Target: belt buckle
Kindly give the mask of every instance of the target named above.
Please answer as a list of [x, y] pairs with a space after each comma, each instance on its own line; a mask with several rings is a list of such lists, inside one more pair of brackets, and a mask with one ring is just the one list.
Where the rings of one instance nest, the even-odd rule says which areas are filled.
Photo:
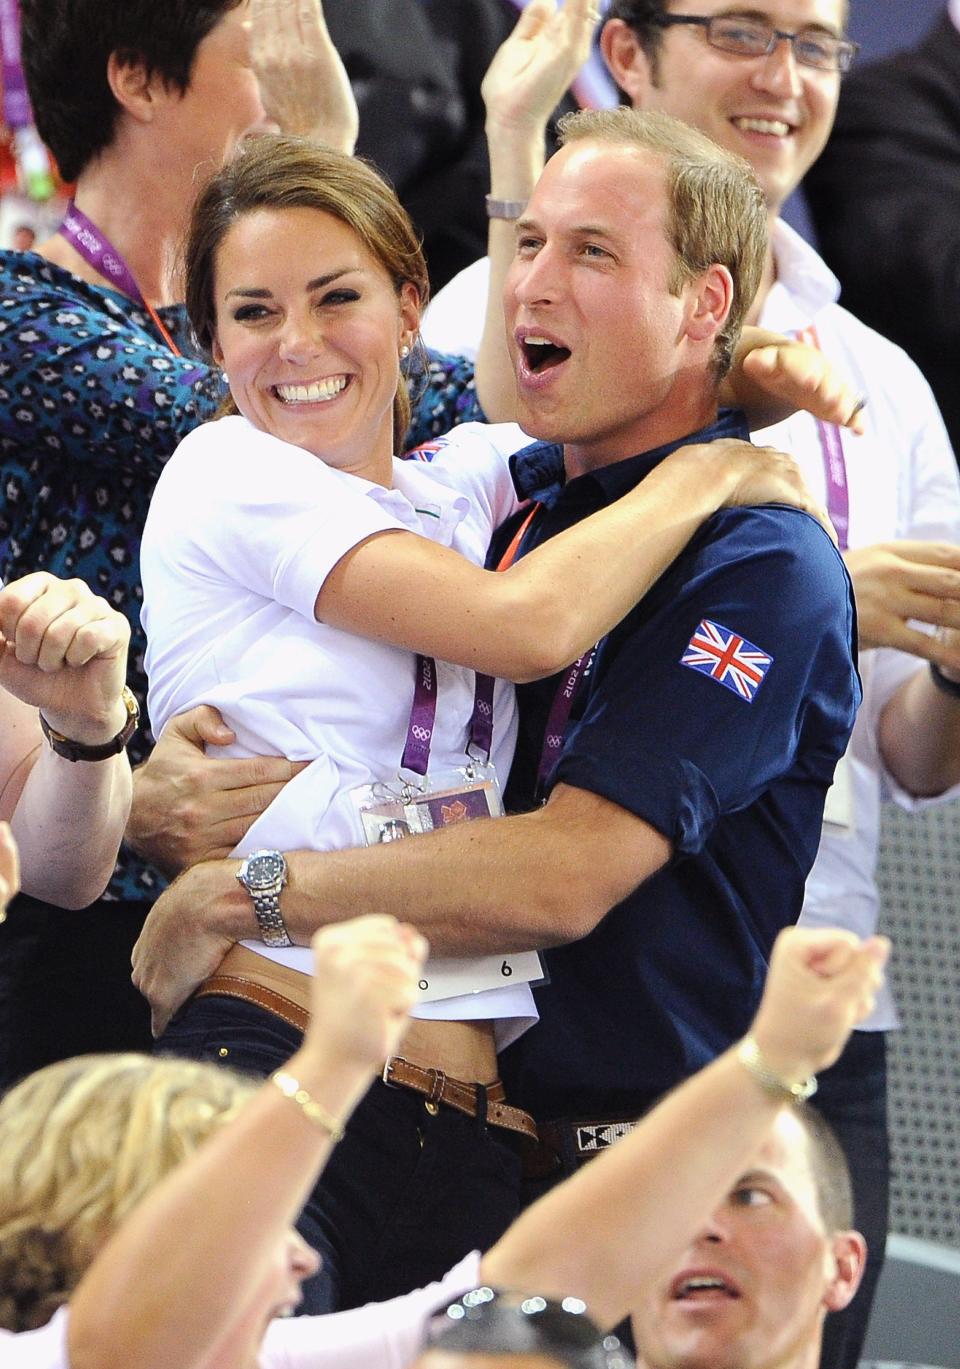
[[385, 1086], [395, 1088], [400, 1086], [393, 1083], [391, 1079], [388, 1077], [395, 1057], [391, 1056], [385, 1062], [381, 1075], [381, 1080]]

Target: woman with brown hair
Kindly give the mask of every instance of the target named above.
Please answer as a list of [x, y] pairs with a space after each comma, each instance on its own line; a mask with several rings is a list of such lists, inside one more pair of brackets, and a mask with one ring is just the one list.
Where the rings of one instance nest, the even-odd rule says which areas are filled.
[[[265, 1073], [296, 1044], [309, 1000], [309, 958], [289, 941], [283, 919], [284, 851], [374, 844], [501, 810], [497, 780], [511, 760], [515, 714], [507, 679], [537, 679], [569, 664], [621, 619], [720, 502], [782, 497], [781, 475], [754, 477], [780, 460], [742, 443], [681, 449], [625, 499], [497, 575], [480, 569], [491, 534], [519, 505], [505, 457], [481, 427], [464, 428], [426, 464], [394, 458], [406, 421], [402, 360], [415, 347], [427, 275], [413, 229], [389, 187], [363, 162], [295, 140], [265, 137], [246, 148], [206, 187], [197, 201], [187, 246], [187, 305], [196, 335], [228, 375], [235, 413], [191, 433], [168, 464], [156, 489], [141, 545], [151, 706], [156, 726], [201, 703], [216, 706], [239, 740], [227, 755], [280, 754], [307, 765], [254, 824], [239, 847], [238, 902], [251, 898], [263, 938], [189, 968], [201, 990], [168, 1027], [161, 1049], [241, 1063]], [[535, 1134], [532, 1120], [504, 1100], [495, 1054], [536, 1019], [529, 983], [540, 975], [538, 958], [526, 954], [430, 963], [405, 1049], [370, 1092], [302, 1222], [324, 1257], [322, 1311], [387, 1296], [437, 1276], [473, 1244], [489, 1245], [517, 1212], [518, 1145]], [[177, 958], [191, 961], [191, 927], [185, 924]], [[137, 948], [136, 980], [150, 991]]]

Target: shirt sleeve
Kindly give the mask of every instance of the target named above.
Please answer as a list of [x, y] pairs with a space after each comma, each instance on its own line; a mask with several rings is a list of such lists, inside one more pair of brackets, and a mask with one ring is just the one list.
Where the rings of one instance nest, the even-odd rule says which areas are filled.
[[65, 296], [52, 288], [49, 295], [33, 296], [5, 335], [3, 388], [10, 398], [0, 405], [0, 434], [17, 444], [40, 448], [84, 467], [154, 479], [183, 436], [213, 415], [226, 394], [220, 375], [198, 360], [175, 355], [167, 346], [119, 312]]
[[[929, 385], [913, 362], [900, 352], [897, 376], [898, 413], [909, 414], [912, 422], [903, 434], [900, 474], [898, 538], [960, 544], [960, 474], [943, 420]], [[886, 767], [879, 746], [879, 724], [884, 709], [896, 692], [919, 670], [928, 670], [927, 662], [907, 653], [880, 647], [873, 652], [869, 686], [865, 691], [862, 715], [875, 740], [884, 796], [908, 811], [917, 811], [935, 804], [952, 801], [960, 792], [960, 785], [934, 797], [918, 798], [904, 789]]]
[[334, 470], [302, 449], [255, 430], [241, 418], [229, 418], [200, 428], [183, 442], [158, 483], [142, 541], [142, 567], [145, 589], [156, 565], [172, 566], [180, 580], [229, 582], [312, 619], [317, 595], [330, 571], [344, 555], [369, 536], [382, 531], [408, 530], [367, 492], [375, 488], [353, 476]]
[[301, 1317], [270, 1323], [260, 1357], [260, 1369], [404, 1369], [421, 1350], [429, 1318], [480, 1282], [480, 1253], [473, 1252], [446, 1274], [441, 1281], [395, 1299], [321, 1317]]
[[849, 581], [839, 556], [820, 526], [805, 513], [775, 507], [725, 510], [715, 516], [651, 594], [600, 647], [594, 667], [597, 675], [582, 718], [567, 737], [553, 780], [598, 793], [647, 821], [685, 855], [701, 850], [720, 815], [747, 807], [775, 780], [791, 771], [798, 783], [827, 787], [852, 728], [861, 693], [853, 659], [854, 618]]
[[412, 371], [409, 381], [412, 408], [411, 423], [402, 449], [406, 451], [445, 434], [457, 425], [475, 421], [482, 422], [485, 417], [476, 394], [474, 361], [462, 356], [449, 355], [427, 349], [427, 367]]

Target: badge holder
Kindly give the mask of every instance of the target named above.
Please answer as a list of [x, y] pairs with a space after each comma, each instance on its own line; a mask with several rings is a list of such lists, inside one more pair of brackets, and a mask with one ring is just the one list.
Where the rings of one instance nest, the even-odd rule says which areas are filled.
[[[366, 846], [377, 846], [468, 822], [504, 816], [501, 789], [494, 765], [489, 759], [492, 736], [493, 681], [490, 677], [478, 676], [465, 765], [429, 771], [429, 756], [436, 711], [436, 671], [430, 658], [418, 657], [416, 691], [401, 767], [396, 778], [359, 787], [350, 793]], [[466, 995], [508, 985], [543, 981], [543, 969], [536, 951], [512, 954], [429, 959], [419, 982], [421, 1003]]]
[[456, 767], [422, 776], [400, 774], [392, 783], [379, 782], [354, 790], [351, 797], [359, 814], [366, 845], [376, 845], [483, 818], [503, 816], [504, 811], [498, 778], [492, 763], [471, 762], [463, 767]]

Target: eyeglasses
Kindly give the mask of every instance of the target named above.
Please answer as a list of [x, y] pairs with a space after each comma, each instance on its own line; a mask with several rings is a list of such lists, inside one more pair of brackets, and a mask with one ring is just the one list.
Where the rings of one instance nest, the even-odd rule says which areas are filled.
[[733, 15], [709, 17], [672, 14], [658, 14], [651, 19], [656, 26], [693, 25], [704, 28], [708, 43], [717, 49], [746, 57], [764, 56], [773, 52], [781, 41], [790, 42], [797, 63], [819, 70], [848, 72], [859, 48], [858, 43], [816, 30], [808, 29], [793, 33], [780, 30], [761, 20]]

